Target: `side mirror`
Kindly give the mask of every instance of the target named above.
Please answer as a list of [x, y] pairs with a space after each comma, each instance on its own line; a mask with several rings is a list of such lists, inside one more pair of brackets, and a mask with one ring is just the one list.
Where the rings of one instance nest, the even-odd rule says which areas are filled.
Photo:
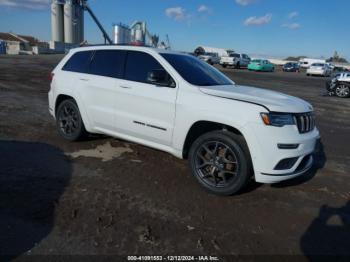
[[147, 81], [152, 84], [160, 86], [171, 86], [171, 79], [167, 72], [163, 69], [156, 69], [158, 70], [153, 70], [147, 74]]

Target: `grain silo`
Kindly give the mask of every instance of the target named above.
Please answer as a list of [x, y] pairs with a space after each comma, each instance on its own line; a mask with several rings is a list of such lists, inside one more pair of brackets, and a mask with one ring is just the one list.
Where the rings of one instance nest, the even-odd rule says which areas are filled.
[[64, 26], [63, 9], [64, 1], [60, 0], [53, 0], [51, 6], [51, 23], [52, 37], [52, 41], [57, 42], [64, 42]]

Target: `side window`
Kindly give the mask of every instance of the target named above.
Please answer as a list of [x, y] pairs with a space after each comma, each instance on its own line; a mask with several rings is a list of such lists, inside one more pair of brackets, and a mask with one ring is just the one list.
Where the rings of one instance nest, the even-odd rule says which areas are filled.
[[92, 51], [82, 51], [74, 54], [71, 57], [66, 63], [63, 67], [62, 70], [67, 71], [83, 73], [87, 73], [88, 69], [88, 65], [90, 61], [91, 57]]
[[[155, 58], [148, 54], [143, 52], [135, 51], [129, 51], [127, 57], [126, 65], [125, 70], [125, 79], [132, 81], [145, 83], [149, 83], [148, 78], [149, 74], [154, 71], [166, 71], [162, 66]], [[168, 75], [169, 79], [169, 83], [172, 82], [170, 76]]]
[[97, 50], [94, 55], [89, 68], [89, 73], [91, 74], [109, 77], [122, 78], [123, 74], [124, 65], [125, 61], [126, 51], [120, 50]]

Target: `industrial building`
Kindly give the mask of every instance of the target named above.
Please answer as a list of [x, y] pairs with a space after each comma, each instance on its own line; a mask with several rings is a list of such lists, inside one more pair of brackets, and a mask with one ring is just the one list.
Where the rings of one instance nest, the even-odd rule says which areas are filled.
[[10, 54], [14, 55], [23, 54], [36, 54], [45, 53], [48, 51], [49, 45], [47, 42], [42, 42], [32, 36], [19, 35], [14, 33], [4, 33], [0, 32], [0, 54]]

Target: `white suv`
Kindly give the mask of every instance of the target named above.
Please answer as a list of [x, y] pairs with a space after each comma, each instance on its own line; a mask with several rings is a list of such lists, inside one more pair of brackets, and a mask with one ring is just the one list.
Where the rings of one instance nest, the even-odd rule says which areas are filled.
[[311, 168], [313, 161], [312, 155], [319, 133], [315, 125], [312, 106], [301, 99], [275, 92], [257, 88], [237, 85], [215, 68], [193, 56], [174, 52], [143, 47], [125, 46], [93, 46], [74, 49], [59, 63], [52, 73], [51, 88], [48, 95], [50, 112], [56, 120], [59, 133], [69, 141], [78, 140], [88, 133], [101, 133], [131, 141], [168, 152], [179, 158], [188, 159], [193, 175], [206, 189], [217, 194], [225, 195], [234, 194], [244, 187], [252, 177], [258, 182], [273, 183], [299, 176]]

